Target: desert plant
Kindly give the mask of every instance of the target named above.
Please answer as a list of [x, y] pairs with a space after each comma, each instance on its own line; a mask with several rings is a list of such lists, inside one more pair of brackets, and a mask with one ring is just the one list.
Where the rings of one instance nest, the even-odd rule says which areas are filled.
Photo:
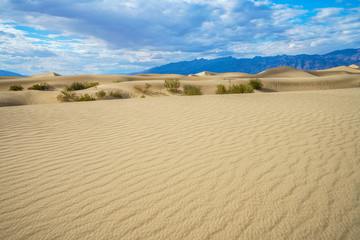
[[100, 83], [96, 82], [74, 82], [69, 86], [67, 86], [64, 88], [68, 91], [73, 91], [85, 89], [97, 86]]
[[57, 100], [61, 102], [71, 102], [76, 101], [77, 97], [78, 98], [75, 92], [71, 91], [62, 90], [60, 94], [57, 96]]
[[251, 85], [241, 84], [237, 84], [239, 85], [231, 85], [229, 86], [227, 91], [229, 95], [230, 94], [247, 93], [251, 93], [254, 92], [254, 91]]
[[227, 90], [225, 86], [226, 85], [217, 85], [217, 90], [216, 88], [215, 94], [227, 94]]
[[82, 95], [78, 97], [75, 98], [75, 101], [79, 102], [82, 101], [95, 101], [96, 99], [92, 96], [88, 94], [83, 94], [85, 95]]
[[12, 84], [9, 88], [10, 91], [22, 91], [23, 89], [23, 87], [21, 85], [17, 84], [13, 85]]
[[184, 95], [202, 95], [201, 89], [199, 87], [190, 85], [184, 85], [183, 87], [184, 91]]
[[39, 84], [34, 84], [33, 86], [28, 88], [28, 90], [38, 90], [42, 91], [49, 90], [50, 88], [49, 84], [45, 83], [41, 83]]
[[107, 94], [110, 96], [114, 98], [123, 98], [123, 96], [121, 92], [119, 91], [111, 91]]
[[99, 91], [94, 94], [99, 98], [104, 98], [106, 96], [106, 92], [103, 90]]
[[144, 87], [143, 87], [139, 85], [135, 85], [134, 88], [136, 91], [144, 94], [148, 92], [148, 91], [152, 85], [148, 83], [145, 83]]
[[164, 85], [167, 90], [171, 92], [177, 92], [180, 86], [180, 82], [179, 79], [175, 78], [174, 79], [170, 78], [166, 79], [165, 80]]
[[251, 85], [253, 89], [261, 89], [263, 86], [263, 84], [261, 80], [257, 78], [253, 79], [250, 79], [249, 84], [250, 85]]
[[145, 95], [143, 95], [139, 98], [145, 98]]

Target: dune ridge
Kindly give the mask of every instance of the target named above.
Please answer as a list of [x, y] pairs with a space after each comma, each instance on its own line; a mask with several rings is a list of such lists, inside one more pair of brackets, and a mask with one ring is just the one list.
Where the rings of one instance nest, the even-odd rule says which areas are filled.
[[359, 121], [360, 88], [331, 90], [239, 95], [154, 98], [6, 107], [0, 109], [0, 239], [254, 239], [359, 239], [360, 235], [360, 174], [360, 138]]

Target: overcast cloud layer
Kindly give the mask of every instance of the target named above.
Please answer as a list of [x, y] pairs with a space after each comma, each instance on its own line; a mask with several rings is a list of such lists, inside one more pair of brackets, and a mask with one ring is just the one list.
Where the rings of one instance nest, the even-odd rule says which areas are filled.
[[[118, 1], [104, 0], [81, 0], [77, 1], [67, 0], [58, 1], [42, 0], [0, 0], [0, 68], [29, 75], [52, 71], [62, 74], [87, 74], [126, 73], [139, 71], [166, 63], [203, 57], [212, 58], [228, 56], [241, 57], [265, 56], [284, 54], [322, 54], [339, 49], [360, 47], [360, 0], [329, 0], [318, 6], [311, 1], [229, 0], [122, 0]], [[282, 4], [288, 2], [294, 4]]]

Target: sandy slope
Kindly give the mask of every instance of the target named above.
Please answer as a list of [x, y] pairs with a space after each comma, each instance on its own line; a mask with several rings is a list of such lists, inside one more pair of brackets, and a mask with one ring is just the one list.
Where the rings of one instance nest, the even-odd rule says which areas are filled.
[[360, 89], [350, 89], [241, 95], [154, 98], [102, 101], [92, 102], [37, 105], [0, 108], [0, 239], [360, 239], [360, 107]]
[[[178, 78], [181, 82], [182, 86], [189, 84], [199, 86], [205, 95], [215, 94], [216, 87], [220, 84], [226, 85], [233, 84], [247, 84], [251, 78], [260, 78], [264, 84], [263, 92], [276, 91], [292, 91], [317, 90], [359, 87], [360, 79], [360, 70], [350, 67], [341, 66], [337, 68], [319, 71], [306, 71], [297, 69], [290, 67], [281, 67], [270, 69], [258, 74], [253, 75], [244, 73], [220, 73], [204, 72], [187, 76], [176, 74], [141, 74], [133, 76], [119, 75], [90, 75], [60, 76], [54, 72], [19, 78], [0, 77], [0, 106], [52, 103], [57, 103], [56, 97], [65, 86], [77, 81], [78, 82], [99, 82], [99, 87], [78, 91], [78, 95], [87, 93], [95, 96], [96, 91], [103, 90], [107, 92], [112, 91], [119, 91], [128, 93], [132, 98], [138, 98], [143, 94], [136, 91], [133, 86], [139, 85], [143, 86], [149, 82], [152, 86], [146, 97], [157, 97], [173, 95], [166, 91], [164, 87], [164, 80], [168, 78]], [[31, 85], [47, 82], [51, 87], [51, 91], [43, 92], [32, 90], [27, 90]], [[21, 93], [9, 91], [9, 87], [15, 84], [23, 85], [24, 89]], [[177, 95], [182, 95], [180, 91]]]

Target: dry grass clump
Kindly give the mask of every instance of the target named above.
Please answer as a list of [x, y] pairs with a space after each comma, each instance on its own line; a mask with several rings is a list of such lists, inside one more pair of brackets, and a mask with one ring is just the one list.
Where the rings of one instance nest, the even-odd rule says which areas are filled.
[[167, 78], [169, 79], [165, 79], [164, 85], [166, 89], [170, 92], [174, 92], [172, 93], [178, 92], [179, 86], [180, 88], [180, 83], [179, 79], [175, 78]]
[[42, 83], [38, 84], [35, 84], [32, 86], [27, 89], [29, 90], [34, 90], [45, 91], [50, 89], [50, 85], [47, 83]]
[[73, 91], [85, 89], [97, 86], [98, 85], [100, 84], [97, 82], [74, 82], [69, 86], [67, 86], [65, 87], [66, 91]]
[[21, 85], [17, 84], [13, 85], [12, 84], [9, 88], [10, 91], [22, 91], [23, 89], [23, 87]]
[[191, 85], [185, 85], [183, 86], [184, 94], [185, 95], [189, 96], [194, 95], [202, 95], [201, 89], [199, 87]]
[[249, 84], [241, 84], [233, 85], [229, 84], [231, 85], [227, 88], [226, 89], [225, 85], [217, 85], [217, 88], [215, 92], [217, 94], [236, 94], [249, 93], [253, 93], [254, 91], [253, 87]]
[[146, 94], [148, 92], [152, 85], [148, 83], [144, 83], [146, 84], [144, 86], [136, 85], [134, 87], [135, 91], [139, 92], [143, 94]]

